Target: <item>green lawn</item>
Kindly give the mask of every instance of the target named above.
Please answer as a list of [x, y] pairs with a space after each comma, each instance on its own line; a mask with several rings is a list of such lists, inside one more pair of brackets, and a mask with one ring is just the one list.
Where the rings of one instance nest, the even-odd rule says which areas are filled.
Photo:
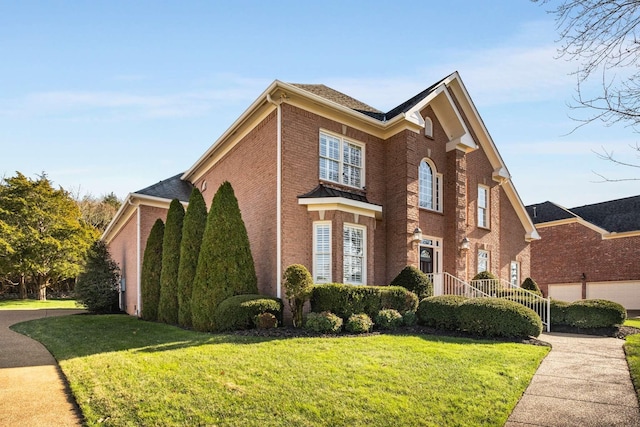
[[0, 300], [0, 310], [9, 309], [75, 309], [84, 308], [77, 304], [75, 300], [58, 300], [54, 299], [42, 301], [31, 299], [24, 300]]
[[518, 344], [425, 336], [378, 335], [363, 337], [273, 339], [196, 333], [123, 315], [101, 316], [82, 315], [46, 318], [16, 325], [12, 329], [33, 337], [44, 343], [58, 359], [89, 425], [123, 426], [128, 425], [319, 426], [386, 426], [503, 425], [549, 348]]
[[640, 328], [640, 318], [635, 318], [631, 319], [627, 319], [624, 323], [625, 326], [632, 326], [638, 328]]

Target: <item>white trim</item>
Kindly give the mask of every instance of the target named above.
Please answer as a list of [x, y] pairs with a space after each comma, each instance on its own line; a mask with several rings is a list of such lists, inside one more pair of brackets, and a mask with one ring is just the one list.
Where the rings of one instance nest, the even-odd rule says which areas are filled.
[[[476, 273], [480, 273], [484, 271], [490, 272], [491, 268], [491, 256], [490, 251], [482, 249], [479, 249], [477, 253], [476, 268]], [[480, 257], [481, 253], [485, 253], [486, 255], [486, 269], [481, 271], [480, 270]]]
[[431, 118], [426, 116], [423, 120], [425, 128], [425, 133], [424, 131], [425, 136], [429, 138], [433, 138], [433, 122]]
[[[318, 136], [318, 154], [319, 158], [318, 163], [318, 176], [320, 180], [346, 186], [352, 188], [361, 189], [366, 186], [366, 166], [365, 162], [366, 156], [366, 144], [347, 137], [343, 135], [320, 128]], [[333, 181], [327, 178], [320, 178], [320, 159], [325, 158], [333, 161], [337, 161], [329, 157], [323, 157], [320, 153], [320, 141], [322, 134], [340, 140], [338, 151], [339, 160], [337, 160], [339, 165], [338, 176], [338, 181]], [[350, 144], [359, 148], [361, 153], [361, 165], [359, 166], [361, 174], [359, 187], [344, 182], [344, 148], [345, 144]]]
[[307, 205], [308, 212], [319, 211], [335, 210], [357, 214], [377, 219], [382, 219], [382, 206], [372, 204], [358, 201], [342, 197], [323, 197], [319, 198], [298, 198], [298, 205]]
[[425, 247], [432, 248], [435, 259], [433, 263], [434, 270], [432, 274], [437, 274], [442, 272], [442, 268], [443, 258], [442, 254], [443, 252], [443, 239], [433, 237], [429, 236], [423, 236], [423, 239], [419, 242], [418, 247], [418, 268], [420, 268], [420, 248]]
[[[342, 252], [343, 256], [342, 269], [342, 277], [343, 283], [351, 284], [356, 285], [366, 285], [367, 283], [367, 227], [363, 225], [350, 223], [343, 223], [342, 242]], [[345, 276], [344, 265], [345, 267], [345, 258], [344, 235], [344, 230], [347, 228], [358, 229], [362, 231], [362, 243], [363, 247], [362, 266], [362, 270], [361, 274], [362, 278], [362, 283], [356, 283], [344, 280]]]
[[[491, 214], [490, 210], [491, 202], [490, 196], [491, 190], [489, 186], [482, 184], [478, 184], [477, 198], [476, 201], [477, 206], [476, 215], [476, 224], [478, 228], [487, 229], [491, 229]], [[485, 193], [485, 206], [481, 207], [480, 202], [480, 193], [482, 189]], [[482, 207], [484, 214], [485, 224], [480, 224], [480, 211]]]
[[[509, 282], [510, 282], [512, 286], [520, 287], [522, 281], [521, 280], [521, 264], [519, 261], [513, 260], [510, 263], [509, 278]], [[516, 283], [513, 283], [512, 278], [513, 280], [512, 273], [513, 267], [515, 264], [517, 272], [516, 279]]]
[[141, 209], [139, 204], [137, 207], [137, 246], [136, 250], [137, 278], [137, 299], [136, 314], [139, 318], [141, 315], [141, 266], [142, 268], [141, 259]]
[[276, 162], [277, 166], [276, 187], [276, 265], [276, 296], [281, 299], [282, 291], [282, 206], [282, 113], [281, 106], [282, 100], [274, 102], [269, 93], [267, 93], [266, 98], [268, 102], [276, 105], [277, 115], [277, 122], [276, 126], [277, 134], [277, 157]]
[[[442, 209], [443, 201], [442, 199], [443, 193], [442, 185], [443, 177], [442, 173], [438, 173], [435, 163], [429, 158], [423, 158], [420, 162], [419, 166], [418, 183], [418, 208], [442, 213], [443, 207]], [[421, 193], [422, 185], [420, 177], [423, 162], [428, 165], [431, 170], [432, 178], [431, 186], [432, 198], [432, 207], [422, 206]]]
[[[332, 245], [332, 221], [313, 221], [312, 252], [312, 274], [314, 283], [332, 283], [333, 260]], [[329, 276], [328, 280], [324, 281], [317, 281], [317, 228], [320, 226], [328, 226], [329, 230]]]

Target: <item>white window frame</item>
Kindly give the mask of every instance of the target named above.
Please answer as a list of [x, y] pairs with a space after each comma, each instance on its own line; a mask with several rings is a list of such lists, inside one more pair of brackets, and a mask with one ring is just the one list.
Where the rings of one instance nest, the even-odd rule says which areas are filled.
[[[510, 270], [509, 275], [511, 284], [516, 287], [520, 287], [520, 262], [516, 261], [511, 261], [510, 266]], [[515, 268], [515, 277], [514, 274], [514, 266]]]
[[[420, 161], [418, 178], [419, 192], [419, 207], [424, 209], [442, 212], [442, 174], [438, 173], [434, 163], [430, 159], [426, 158]], [[423, 174], [423, 165], [427, 167], [431, 170], [431, 183], [424, 182], [426, 177]], [[430, 198], [427, 190], [431, 190]]]
[[[477, 210], [477, 226], [481, 228], [490, 229], [490, 189], [487, 185], [478, 184]], [[481, 194], [484, 193], [484, 204], [481, 204]]]
[[[332, 226], [331, 221], [317, 221], [313, 223], [313, 277], [314, 283], [332, 283]], [[320, 267], [318, 260], [318, 255], [328, 256], [328, 278], [324, 279], [319, 279]], [[327, 250], [320, 250], [318, 247], [319, 240], [318, 239], [318, 230], [321, 229], [328, 229], [328, 246]]]
[[[477, 273], [480, 273], [484, 271], [490, 272], [490, 253], [489, 251], [480, 249], [479, 251], [478, 249], [477, 260]], [[481, 270], [481, 264], [486, 264], [485, 268]]]
[[[367, 282], [367, 227], [362, 225], [347, 223], [343, 223], [343, 230], [342, 238], [343, 248], [343, 283], [358, 285], [365, 285]], [[362, 232], [362, 255], [347, 254], [346, 251], [347, 247], [344, 243], [344, 235], [348, 228]], [[362, 258], [361, 279], [360, 283], [351, 280], [347, 280], [346, 271], [347, 273], [347, 257], [353, 257], [356, 256]]]
[[[354, 188], [361, 189], [365, 187], [365, 145], [337, 134], [321, 130], [319, 136], [318, 152], [319, 154], [319, 179], [330, 182], [332, 182]], [[356, 147], [360, 150], [360, 166], [355, 165], [345, 162], [344, 149], [349, 145]], [[321, 141], [323, 137], [328, 140], [332, 139], [338, 141], [338, 159], [330, 157], [328, 147], [326, 155], [322, 156], [322, 145]], [[360, 173], [360, 181], [359, 185], [352, 185], [344, 171], [349, 167], [359, 169]], [[324, 158], [326, 164], [333, 162], [338, 163], [338, 180], [333, 180], [329, 175], [328, 167], [322, 168], [322, 162]], [[323, 169], [327, 169], [325, 173]]]
[[433, 138], [433, 123], [431, 118], [430, 117], [426, 117], [424, 118], [425, 124], [425, 136], [429, 138]]

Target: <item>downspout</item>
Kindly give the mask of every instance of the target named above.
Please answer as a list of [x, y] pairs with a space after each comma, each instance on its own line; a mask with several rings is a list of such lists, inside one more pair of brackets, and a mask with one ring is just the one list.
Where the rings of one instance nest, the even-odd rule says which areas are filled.
[[141, 223], [140, 225], [141, 217], [141, 212], [140, 205], [137, 205], [137, 243], [137, 255], [136, 253], [137, 261], [136, 260], [137, 268], [137, 299], [136, 312], [135, 314], [139, 317], [141, 317]]
[[277, 161], [276, 198], [276, 264], [276, 296], [280, 299], [282, 294], [281, 289], [282, 267], [282, 234], [281, 230], [282, 194], [282, 133], [281, 123], [282, 121], [281, 102], [277, 102], [272, 99], [268, 92], [265, 99], [270, 103], [276, 106], [277, 110]]

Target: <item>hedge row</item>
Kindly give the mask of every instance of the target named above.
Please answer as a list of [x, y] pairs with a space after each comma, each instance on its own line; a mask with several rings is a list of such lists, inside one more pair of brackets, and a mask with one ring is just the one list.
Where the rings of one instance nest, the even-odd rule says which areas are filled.
[[342, 331], [343, 327], [345, 331], [352, 333], [364, 333], [369, 332], [374, 328], [382, 330], [392, 330], [403, 325], [410, 326], [415, 324], [415, 312], [409, 310], [403, 315], [394, 309], [383, 309], [378, 312], [375, 317], [375, 323], [372, 321], [370, 316], [365, 313], [353, 314], [344, 319], [330, 311], [312, 312], [307, 315], [304, 327], [309, 330], [320, 333], [329, 334], [336, 334]]
[[395, 309], [401, 314], [417, 310], [418, 299], [415, 294], [400, 286], [359, 286], [335, 283], [331, 284], [314, 285], [312, 291], [310, 300], [312, 312], [331, 312], [344, 319], [348, 319], [350, 315], [364, 313], [373, 319], [381, 309]]
[[599, 328], [607, 328], [622, 325], [626, 319], [626, 309], [621, 305], [611, 301], [599, 299], [581, 300], [572, 303], [551, 299], [551, 326], [568, 326], [582, 329]]
[[260, 325], [256, 318], [260, 315], [267, 313], [272, 314], [281, 326], [283, 318], [283, 304], [282, 300], [255, 294], [244, 294], [231, 297], [226, 299], [220, 303], [215, 311], [215, 320], [218, 331], [240, 330], [253, 328]]

